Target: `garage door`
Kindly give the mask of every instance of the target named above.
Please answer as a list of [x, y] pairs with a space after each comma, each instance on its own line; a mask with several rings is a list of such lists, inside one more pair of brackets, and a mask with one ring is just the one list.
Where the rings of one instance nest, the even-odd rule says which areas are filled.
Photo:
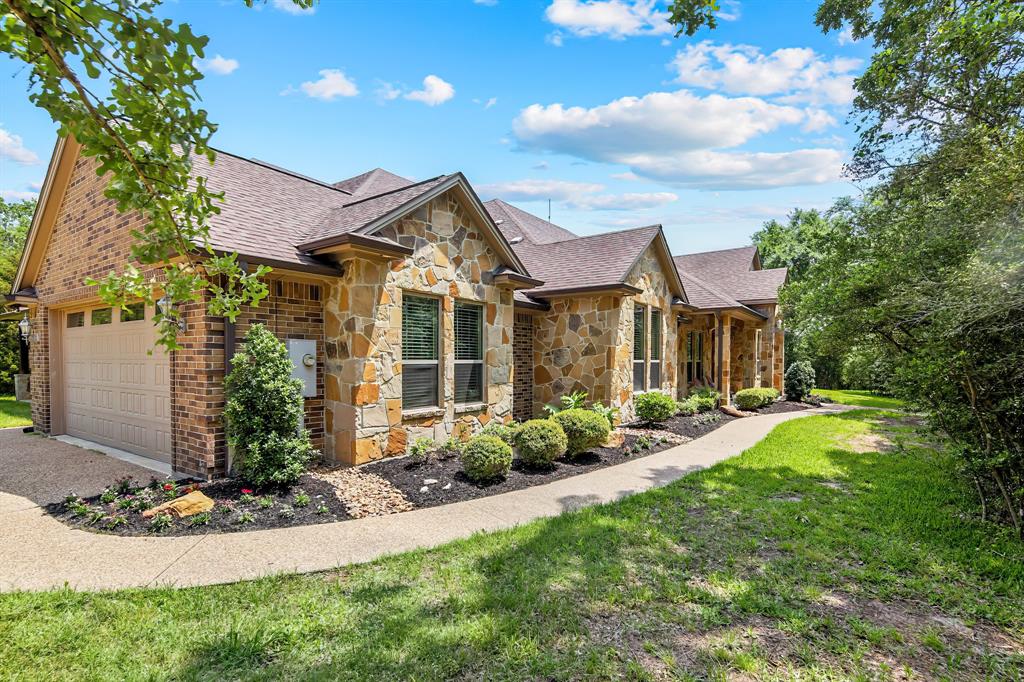
[[167, 352], [153, 347], [157, 337], [152, 320], [153, 310], [136, 303], [127, 311], [109, 307], [97, 307], [64, 313], [63, 325], [64, 400], [66, 412], [65, 429], [68, 434], [169, 463], [171, 459], [169, 364]]

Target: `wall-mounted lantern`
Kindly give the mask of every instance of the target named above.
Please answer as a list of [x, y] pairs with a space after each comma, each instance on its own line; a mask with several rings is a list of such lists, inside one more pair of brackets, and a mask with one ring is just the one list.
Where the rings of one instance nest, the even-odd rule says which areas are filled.
[[19, 332], [22, 340], [28, 342], [31, 331], [31, 322], [26, 311], [18, 324]]
[[172, 316], [174, 312], [174, 307], [172, 301], [166, 294], [156, 302], [158, 310], [170, 324], [175, 324], [180, 332], [186, 332], [186, 324], [185, 320], [180, 318], [176, 319]]

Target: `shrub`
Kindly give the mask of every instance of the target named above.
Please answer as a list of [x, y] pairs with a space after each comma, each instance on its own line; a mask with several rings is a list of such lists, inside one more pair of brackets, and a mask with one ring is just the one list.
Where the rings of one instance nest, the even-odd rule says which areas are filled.
[[495, 436], [482, 434], [473, 437], [467, 443], [461, 454], [462, 465], [467, 476], [474, 482], [485, 482], [506, 476], [511, 468], [513, 456], [512, 448], [506, 442]]
[[585, 406], [586, 400], [588, 394], [584, 391], [578, 391], [568, 395], [564, 395], [560, 397], [558, 404], [548, 404], [543, 408], [549, 417], [559, 412], [574, 409], [580, 409]]
[[792, 364], [786, 371], [784, 377], [785, 392], [788, 399], [798, 401], [802, 400], [808, 395], [815, 386], [815, 372], [812, 365], [809, 361], [800, 361]]
[[285, 345], [261, 324], [254, 324], [248, 332], [242, 347], [232, 358], [231, 369], [225, 380], [226, 402], [224, 413], [228, 440], [237, 452], [236, 468], [243, 478], [256, 485], [267, 483], [286, 484], [295, 482], [301, 475], [309, 460], [316, 454], [310, 443], [308, 432], [300, 428], [304, 405], [301, 380], [291, 378], [292, 364]]
[[572, 457], [599, 446], [607, 439], [611, 429], [607, 419], [592, 411], [583, 409], [572, 409], [556, 413], [550, 418], [562, 427], [567, 439], [567, 454]]
[[535, 419], [523, 423], [518, 430], [516, 442], [522, 460], [528, 465], [538, 467], [548, 466], [566, 451], [568, 443], [566, 435], [559, 424], [549, 419]]
[[734, 402], [739, 409], [746, 410], [758, 409], [769, 405], [780, 395], [776, 389], [764, 387], [766, 388], [749, 388], [738, 391], [734, 396]]
[[720, 399], [720, 393], [714, 390], [702, 387], [696, 390], [689, 400], [692, 400], [697, 412], [705, 412], [713, 410], [717, 407]]
[[697, 411], [697, 403], [695, 397], [690, 397], [682, 401], [676, 403], [677, 414], [684, 416], [693, 416]]
[[619, 412], [619, 408], [609, 406], [605, 407], [602, 402], [596, 402], [591, 406], [591, 410], [600, 415], [606, 418], [609, 424], [610, 428], [614, 428], [616, 419]]
[[481, 434], [495, 437], [500, 439], [510, 446], [514, 446], [516, 441], [516, 436], [519, 425], [515, 423], [505, 424], [495, 421], [491, 421], [482, 429]]
[[432, 438], [424, 436], [416, 439], [409, 448], [409, 455], [411, 460], [417, 463], [424, 463], [428, 461], [435, 447], [435, 444]]
[[645, 422], [661, 422], [673, 417], [677, 410], [675, 401], [669, 396], [660, 392], [652, 391], [637, 395], [634, 399], [634, 406], [637, 416]]

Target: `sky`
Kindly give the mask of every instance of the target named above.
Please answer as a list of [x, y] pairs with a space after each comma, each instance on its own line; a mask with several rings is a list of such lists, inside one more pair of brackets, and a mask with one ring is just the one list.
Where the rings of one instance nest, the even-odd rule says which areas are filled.
[[[812, 21], [818, 1], [722, 1], [718, 28], [675, 38], [661, 3], [644, 0], [428, 0], [381, 3], [323, 0], [310, 11], [301, 11], [287, 0], [269, 0], [247, 9], [241, 1], [181, 0], [164, 4], [158, 12], [209, 37], [200, 85], [203, 106], [219, 127], [212, 146], [333, 183], [378, 166], [417, 181], [461, 170], [484, 200], [498, 197], [531, 212], [551, 220], [581, 235], [661, 223], [674, 254], [743, 246], [766, 219], [783, 219], [794, 207], [826, 209], [836, 198], [859, 193], [841, 174], [856, 134], [848, 119], [854, 79], [870, 61], [870, 44], [852, 42], [845, 32], [822, 34]], [[31, 197], [39, 190], [56, 137], [50, 116], [28, 103], [25, 68], [0, 56], [0, 194], [7, 199]]]

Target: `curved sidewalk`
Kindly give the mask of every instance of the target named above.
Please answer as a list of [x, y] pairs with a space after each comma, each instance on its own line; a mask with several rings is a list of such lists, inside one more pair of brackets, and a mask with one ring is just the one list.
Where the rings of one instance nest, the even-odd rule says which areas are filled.
[[842, 406], [766, 415], [735, 420], [697, 440], [625, 463], [543, 485], [474, 500], [391, 515], [326, 524], [256, 531], [184, 537], [119, 537], [72, 529], [57, 521], [25, 497], [0, 492], [0, 537], [4, 539], [0, 562], [0, 591], [49, 589], [64, 586], [85, 590], [156, 586], [193, 586], [233, 582], [279, 573], [310, 572], [374, 560], [386, 555], [435, 546], [479, 532], [503, 529], [589, 505], [607, 502], [666, 484], [742, 452], [766, 436], [776, 425], [794, 418], [843, 410]]

